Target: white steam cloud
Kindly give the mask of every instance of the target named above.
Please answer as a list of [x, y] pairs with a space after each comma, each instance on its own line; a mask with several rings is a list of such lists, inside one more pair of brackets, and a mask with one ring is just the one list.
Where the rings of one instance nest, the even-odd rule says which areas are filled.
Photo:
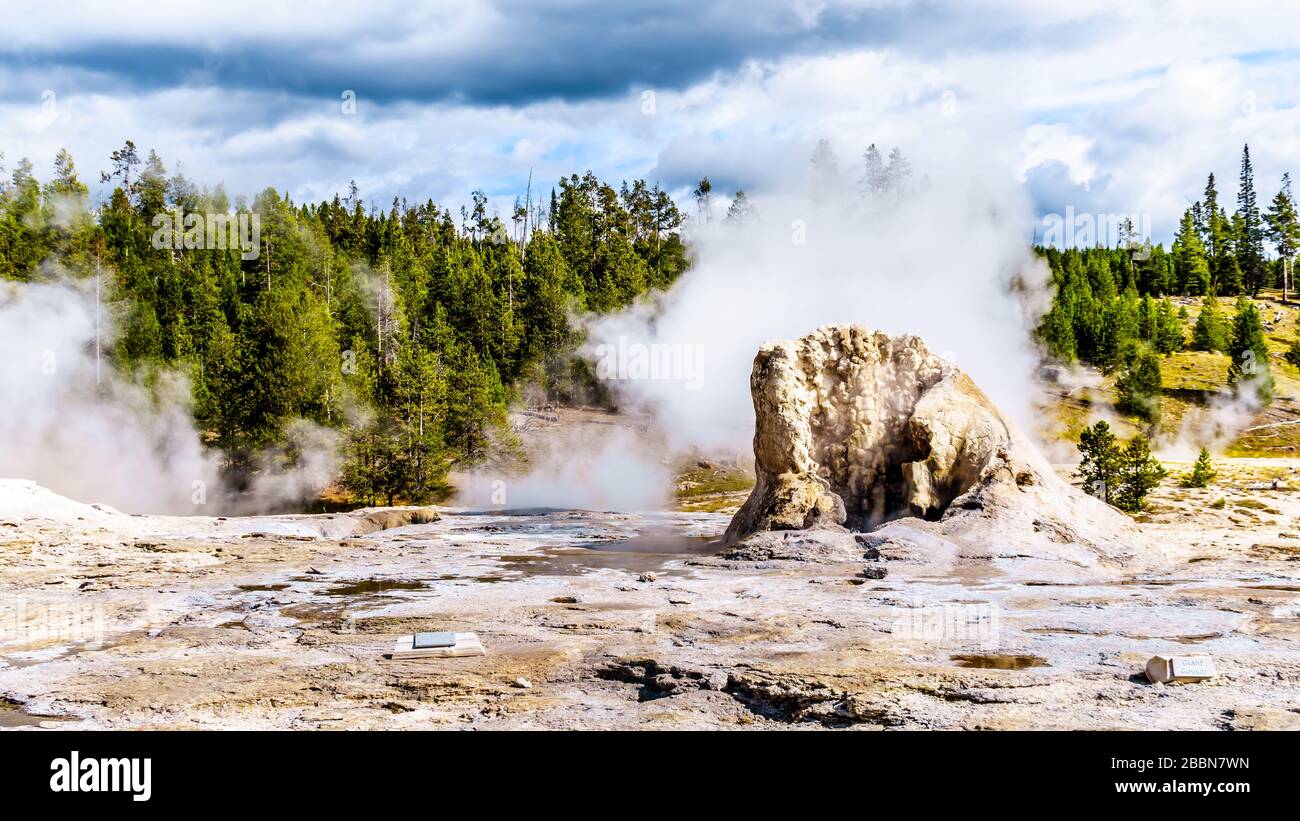
[[321, 489], [335, 473], [335, 436], [303, 420], [290, 426], [287, 437], [295, 456], [290, 465], [281, 453], [270, 454], [248, 493], [236, 495], [221, 485], [221, 453], [204, 447], [192, 421], [188, 380], [180, 373], [163, 373], [150, 388], [117, 374], [103, 352], [110, 348], [110, 315], [107, 309], [97, 310], [94, 281], [0, 284], [0, 443], [0, 476], [33, 480], [61, 494], [83, 501], [105, 503], [129, 512], [204, 514], [269, 510], [298, 501]]
[[1176, 434], [1158, 442], [1158, 455], [1164, 458], [1183, 461], [1195, 460], [1202, 446], [1213, 453], [1220, 453], [1241, 434], [1253, 429], [1250, 425], [1264, 405], [1257, 392], [1266, 374], [1262, 372], [1242, 380], [1236, 385], [1220, 389], [1211, 395], [1204, 407], [1191, 409], [1183, 416]]
[[[748, 382], [754, 356], [764, 341], [799, 337], [826, 323], [857, 323], [892, 334], [917, 334], [935, 351], [964, 369], [1008, 415], [1029, 429], [1037, 390], [1033, 377], [1040, 358], [1031, 332], [1050, 299], [1047, 269], [1030, 248], [1031, 206], [1013, 171], [986, 156], [967, 163], [935, 159], [959, 153], [936, 150], [930, 157], [950, 171], [911, 185], [909, 193], [866, 199], [857, 196], [854, 175], [814, 168], [809, 193], [752, 197], [753, 210], [740, 220], [695, 217], [689, 234], [694, 264], [672, 288], [615, 315], [587, 318], [587, 355], [618, 396], [621, 407], [651, 416], [657, 435], [574, 443], [561, 466], [547, 459], [519, 486], [544, 489], [548, 506], [609, 508], [621, 488], [641, 502], [647, 479], [669, 489], [671, 472], [662, 466], [675, 454], [700, 452], [729, 457], [750, 452], [754, 418]], [[599, 465], [583, 474], [599, 481], [572, 481], [574, 464]]]
[[1033, 257], [1024, 228], [1031, 223], [1028, 202], [1010, 173], [943, 177], [907, 196], [866, 203], [854, 196], [835, 196], [821, 203], [803, 195], [756, 199], [757, 213], [742, 221], [719, 220], [696, 226], [691, 236], [697, 262], [659, 301], [589, 323], [590, 354], [638, 346], [660, 361], [670, 361], [665, 350], [699, 351], [698, 362], [675, 379], [645, 378], [645, 372], [621, 374], [612, 383], [623, 399], [651, 408], [674, 448], [748, 450], [754, 428], [748, 381], [754, 355], [764, 341], [799, 337], [826, 323], [858, 323], [893, 334], [911, 333], [923, 337], [931, 348], [964, 369], [1003, 410], [1023, 424], [1029, 420], [1037, 353], [1030, 333], [1042, 305], [1028, 306], [1011, 286], [1019, 278], [1027, 295], [1045, 295], [1046, 267]]
[[478, 471], [460, 478], [457, 504], [478, 509], [575, 508], [599, 511], [639, 512], [661, 510], [670, 502], [672, 474], [663, 451], [656, 453], [649, 448], [642, 432], [630, 427], [577, 425], [531, 453], [528, 472], [522, 476], [490, 471]]

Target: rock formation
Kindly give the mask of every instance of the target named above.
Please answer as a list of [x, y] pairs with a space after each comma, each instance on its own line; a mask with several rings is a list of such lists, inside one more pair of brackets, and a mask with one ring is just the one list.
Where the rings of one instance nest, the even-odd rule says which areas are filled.
[[[1060, 479], [1041, 455], [1001, 414], [965, 373], [933, 354], [918, 336], [893, 337], [855, 325], [825, 326], [798, 340], [766, 343], [756, 356], [750, 381], [757, 423], [754, 441], [757, 484], [730, 524], [724, 540], [731, 546], [747, 539], [754, 557], [779, 557], [781, 543], [834, 552], [848, 545], [875, 545], [906, 532], [911, 543], [938, 537], [963, 541], [966, 553], [984, 538], [989, 555], [1023, 555], [1026, 547], [1063, 546], [1048, 553], [1083, 564], [1124, 554], [1131, 528], [1127, 518]], [[847, 531], [876, 531], [851, 539]]]
[[355, 537], [404, 526], [437, 522], [441, 517], [437, 510], [431, 507], [402, 507], [400, 508], [383, 508], [374, 510], [356, 518], [356, 524], [352, 531], [351, 535]]

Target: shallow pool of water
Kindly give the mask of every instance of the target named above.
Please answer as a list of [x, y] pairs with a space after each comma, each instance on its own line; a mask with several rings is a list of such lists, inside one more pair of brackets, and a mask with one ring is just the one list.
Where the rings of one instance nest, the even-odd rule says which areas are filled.
[[342, 583], [322, 591], [322, 595], [335, 596], [354, 596], [408, 590], [420, 590], [428, 588], [426, 583], [418, 580], [398, 579], [372, 578]]
[[37, 716], [24, 712], [19, 706], [6, 702], [0, 702], [0, 729], [14, 729], [28, 727], [39, 727], [43, 722], [62, 721], [73, 721], [69, 718], [54, 716]]
[[630, 538], [586, 543], [577, 546], [588, 549], [605, 552], [660, 554], [675, 555], [681, 554], [698, 555], [714, 555], [722, 549], [718, 537], [684, 535], [669, 533], [659, 533], [651, 532], [636, 535]]
[[972, 668], [1014, 670], [1050, 666], [1046, 659], [1033, 655], [1001, 654], [958, 654], [949, 657], [961, 667]]

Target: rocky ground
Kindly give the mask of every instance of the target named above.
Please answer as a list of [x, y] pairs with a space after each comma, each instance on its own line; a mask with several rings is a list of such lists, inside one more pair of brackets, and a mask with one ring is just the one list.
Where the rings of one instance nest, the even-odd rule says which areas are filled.
[[[411, 513], [209, 519], [129, 516], [60, 499], [25, 482], [0, 481], [0, 727], [297, 728], [1146, 728], [1201, 729], [1300, 728], [1300, 461], [1222, 459], [1220, 479], [1208, 490], [1184, 490], [1168, 479], [1137, 526], [1133, 559], [1120, 568], [1005, 556], [928, 561], [900, 554], [853, 563], [731, 562], [714, 557], [730, 510], [631, 515], [567, 511], [475, 512], [451, 508], [436, 522], [409, 524]], [[485, 657], [411, 660], [385, 659], [397, 635], [418, 630], [475, 631], [489, 651]], [[1211, 652], [1221, 675], [1201, 684], [1151, 686], [1140, 673], [1149, 655]]]

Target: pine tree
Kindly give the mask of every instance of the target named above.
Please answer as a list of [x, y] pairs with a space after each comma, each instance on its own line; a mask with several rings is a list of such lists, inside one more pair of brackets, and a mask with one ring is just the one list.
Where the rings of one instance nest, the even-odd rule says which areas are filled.
[[1185, 322], [1185, 312], [1176, 311], [1171, 300], [1167, 298], [1160, 300], [1156, 309], [1155, 322], [1155, 333], [1152, 343], [1158, 353], [1168, 354], [1183, 350], [1185, 344], [1184, 328]]
[[1245, 288], [1244, 275], [1234, 250], [1237, 245], [1231, 237], [1236, 225], [1235, 219], [1231, 224], [1222, 214], [1219, 223], [1224, 226], [1227, 236], [1223, 242], [1224, 251], [1220, 258], [1220, 264], [1214, 273], [1214, 283], [1213, 293], [1219, 295], [1230, 296], [1241, 294]]
[[527, 256], [524, 262], [524, 281], [521, 298], [521, 309], [525, 331], [523, 343], [525, 359], [531, 362], [540, 362], [547, 356], [565, 348], [569, 337], [568, 314], [570, 310], [579, 310], [585, 301], [580, 280], [570, 278], [565, 261], [553, 236], [548, 233], [538, 233], [529, 243]]
[[442, 433], [447, 407], [445, 378], [434, 354], [412, 343], [400, 347], [396, 362], [391, 409], [395, 438], [389, 484], [385, 493], [420, 503], [430, 501], [448, 490], [446, 479], [450, 464]]
[[1183, 477], [1180, 483], [1182, 487], [1193, 488], [1206, 488], [1213, 481], [1217, 474], [1212, 465], [1210, 454], [1207, 449], [1201, 448], [1197, 459], [1191, 471]]
[[1271, 403], [1273, 396], [1273, 381], [1269, 364], [1269, 356], [1259, 313], [1249, 299], [1244, 296], [1238, 299], [1236, 316], [1233, 321], [1232, 330], [1228, 353], [1231, 358], [1228, 373], [1228, 383], [1235, 386], [1248, 385], [1254, 392], [1256, 397], [1265, 405]]
[[1150, 345], [1154, 343], [1158, 334], [1156, 300], [1148, 293], [1141, 297], [1138, 303], [1138, 338]]
[[1210, 293], [1211, 285], [1211, 273], [1199, 231], [1193, 218], [1192, 209], [1187, 209], [1180, 223], [1180, 228], [1173, 245], [1173, 251], [1176, 289], [1182, 294], [1202, 295]]
[[738, 190], [735, 194], [726, 216], [726, 222], [734, 224], [745, 222], [753, 216], [754, 209], [747, 196], [743, 190]]
[[32, 163], [24, 157], [15, 166], [10, 182], [0, 202], [0, 274], [19, 280], [30, 280], [37, 275], [40, 265], [49, 254], [46, 244], [47, 224], [45, 211], [41, 204], [40, 187], [32, 173]]
[[1207, 295], [1204, 299], [1193, 330], [1191, 345], [1193, 350], [1226, 353], [1229, 349], [1228, 325], [1215, 297]]
[[1263, 247], [1263, 226], [1253, 180], [1253, 168], [1248, 145], [1243, 147], [1235, 227], [1235, 248], [1237, 260], [1247, 289], [1255, 296], [1264, 284], [1265, 262]]
[[1233, 225], [1225, 210], [1219, 203], [1214, 174], [1210, 174], [1207, 181], [1202, 209], [1205, 230], [1203, 241], [1210, 270], [1212, 287], [1208, 293], [1223, 295], [1236, 295], [1242, 290], [1242, 276], [1241, 269], [1234, 252]]
[[1038, 329], [1038, 337], [1046, 349], [1048, 356], [1065, 364], [1073, 364], [1077, 358], [1076, 338], [1070, 311], [1069, 304], [1058, 299], [1044, 316]]
[[346, 457], [340, 469], [340, 482], [356, 498], [374, 506], [383, 487], [380, 438], [383, 430], [383, 419], [371, 407], [378, 389], [379, 379], [376, 361], [371, 353], [366, 336], [358, 335], [353, 338], [347, 351], [345, 383], [357, 403], [353, 421], [349, 427], [346, 445]]
[[635, 251], [631, 244], [620, 233], [613, 233], [601, 248], [597, 258], [598, 280], [600, 297], [593, 303], [598, 309], [608, 311], [625, 307], [647, 289], [649, 274], [645, 262]]
[[865, 199], [878, 200], [887, 193], [889, 185], [883, 160], [875, 144], [871, 144], [864, 153], [864, 173], [860, 180], [860, 190]]
[[1291, 284], [1291, 266], [1300, 244], [1300, 222], [1291, 193], [1290, 177], [1288, 173], [1283, 175], [1281, 188], [1274, 198], [1264, 219], [1267, 228], [1266, 234], [1277, 250], [1283, 267], [1283, 275], [1282, 282], [1285, 300]]
[[119, 364], [129, 372], [144, 367], [159, 364], [163, 353], [162, 331], [153, 302], [147, 299], [131, 300], [123, 330], [116, 346]]
[[697, 211], [701, 221], [706, 223], [712, 221], [712, 211], [711, 200], [712, 184], [706, 175], [701, 179], [692, 193], [697, 203]]
[[131, 179], [135, 169], [141, 164], [135, 144], [130, 140], [126, 140], [123, 148], [113, 151], [109, 158], [113, 166], [112, 172], [101, 172], [101, 183], [107, 183], [116, 178], [121, 179], [121, 188], [129, 197], [134, 190]]
[[1145, 420], [1152, 423], [1158, 422], [1160, 417], [1160, 397], [1162, 386], [1159, 357], [1152, 351], [1144, 347], [1136, 352], [1116, 384], [1119, 399], [1118, 404], [1121, 410], [1136, 415]]
[[890, 190], [900, 199], [909, 192], [909, 182], [913, 172], [910, 162], [906, 159], [899, 148], [895, 147], [890, 153], [885, 171], [885, 176]]
[[161, 159], [156, 152], [151, 150], [139, 175], [135, 187], [135, 191], [138, 201], [138, 210], [146, 223], [150, 223], [153, 217], [165, 208], [168, 188], [167, 172]]
[[1133, 513], [1141, 511], [1147, 494], [1156, 487], [1167, 474], [1160, 462], [1151, 456], [1149, 443], [1146, 438], [1140, 434], [1134, 437], [1124, 449], [1119, 465], [1118, 478], [1119, 485], [1117, 493], [1113, 497], [1113, 504], [1123, 510]]
[[454, 445], [470, 465], [483, 459], [488, 450], [490, 430], [505, 421], [504, 393], [495, 367], [490, 360], [484, 361], [473, 348], [458, 346], [444, 353], [448, 367], [447, 431], [449, 444]]
[[1129, 358], [1140, 337], [1140, 315], [1141, 301], [1135, 290], [1126, 290], [1122, 295], [1106, 304], [1102, 311], [1096, 360], [1104, 372], [1110, 373], [1122, 366]]
[[233, 401], [238, 394], [242, 382], [240, 353], [237, 339], [226, 324], [222, 314], [221, 321], [214, 323], [206, 339], [197, 369], [198, 375], [195, 384], [195, 418], [205, 430], [214, 432], [217, 446], [226, 454], [234, 453], [239, 443], [240, 427], [243, 415], [242, 402]]
[[810, 159], [811, 167], [811, 198], [818, 203], [834, 203], [838, 201], [840, 190], [840, 178], [837, 158], [828, 140], [820, 139], [816, 145]]
[[1214, 173], [1209, 173], [1204, 193], [1204, 199], [1201, 209], [1203, 222], [1202, 227], [1204, 232], [1202, 238], [1208, 261], [1212, 269], [1223, 249], [1220, 244], [1221, 234], [1216, 229], [1216, 221], [1221, 213]]
[[1082, 479], [1087, 492], [1109, 503], [1118, 489], [1118, 482], [1123, 454], [1107, 422], [1101, 420], [1081, 433], [1078, 448], [1083, 457], [1076, 471], [1076, 477]]

